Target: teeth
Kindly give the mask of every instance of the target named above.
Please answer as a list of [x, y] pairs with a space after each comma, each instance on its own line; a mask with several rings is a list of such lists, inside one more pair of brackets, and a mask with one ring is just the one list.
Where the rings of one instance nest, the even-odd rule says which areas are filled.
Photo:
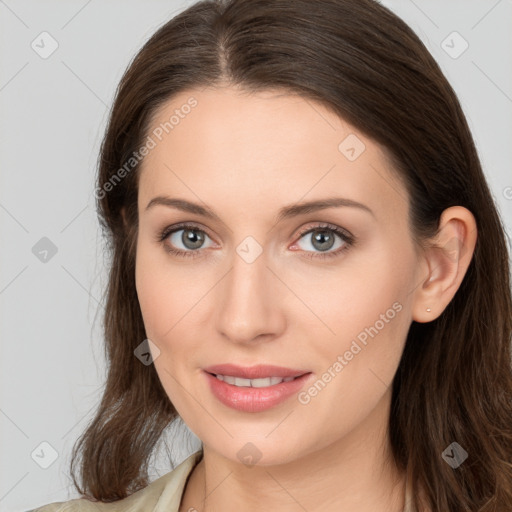
[[282, 382], [288, 382], [295, 379], [293, 377], [288, 377], [284, 378], [278, 377], [261, 378], [255, 379], [249, 379], [241, 378], [230, 376], [225, 376], [219, 374], [215, 376], [220, 380], [232, 385], [240, 387], [266, 387], [278, 384]]

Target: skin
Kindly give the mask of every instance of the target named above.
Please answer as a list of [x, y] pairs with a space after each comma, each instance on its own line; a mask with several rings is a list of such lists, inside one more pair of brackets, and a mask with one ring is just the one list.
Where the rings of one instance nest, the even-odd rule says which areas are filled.
[[[231, 86], [184, 91], [166, 103], [154, 119], [154, 127], [165, 121], [193, 95], [198, 104], [145, 157], [140, 175], [138, 200], [139, 216], [136, 269], [136, 286], [147, 335], [161, 351], [154, 363], [163, 387], [185, 423], [203, 441], [204, 457], [189, 476], [179, 510], [255, 510], [371, 512], [404, 510], [405, 475], [398, 472], [389, 455], [388, 423], [392, 383], [412, 320], [425, 323], [438, 317], [457, 291], [469, 264], [476, 241], [476, 224], [471, 212], [457, 205], [444, 211], [434, 248], [421, 252], [412, 239], [408, 219], [408, 194], [392, 169], [384, 149], [320, 104], [288, 93], [269, 91], [253, 95]], [[307, 405], [294, 396], [268, 411], [253, 413], [236, 411], [222, 404], [211, 393], [201, 368], [226, 361], [242, 365], [273, 364], [314, 372], [306, 390], [349, 349], [353, 340], [397, 303], [402, 307]], [[311, 233], [300, 236], [301, 228], [314, 228], [324, 222], [349, 230], [356, 242], [345, 251], [324, 261]], [[352, 207], [329, 208], [276, 222], [277, 211], [286, 205], [337, 196], [365, 204], [374, 214]], [[185, 251], [198, 251], [182, 244], [180, 231], [159, 243], [158, 232], [184, 221], [195, 223], [206, 235], [198, 257], [186, 258], [167, 253], [165, 245]], [[145, 208], [156, 195], [180, 198], [211, 208], [221, 219], [216, 220], [161, 205]], [[351, 133], [366, 145], [364, 151], [352, 162], [337, 147]], [[247, 263], [235, 250], [250, 235], [263, 251], [252, 263]], [[257, 447], [262, 457], [249, 468], [236, 455], [249, 441]], [[331, 232], [337, 241], [327, 252], [334, 252], [346, 243]]]

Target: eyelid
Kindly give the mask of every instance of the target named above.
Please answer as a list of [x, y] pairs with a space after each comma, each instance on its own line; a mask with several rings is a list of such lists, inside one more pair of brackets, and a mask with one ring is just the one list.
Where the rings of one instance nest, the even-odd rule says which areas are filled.
[[192, 228], [205, 233], [211, 239], [215, 242], [215, 238], [210, 234], [209, 230], [202, 225], [193, 221], [187, 221], [179, 223], [168, 226], [162, 230], [158, 236], [158, 241], [162, 241], [166, 239], [170, 234], [183, 229]]
[[300, 229], [296, 237], [300, 238], [304, 235], [312, 231], [326, 229], [331, 230], [341, 236], [343, 236], [347, 239], [352, 240], [355, 238], [349, 231], [342, 227], [337, 225], [324, 222], [317, 221], [311, 223]]

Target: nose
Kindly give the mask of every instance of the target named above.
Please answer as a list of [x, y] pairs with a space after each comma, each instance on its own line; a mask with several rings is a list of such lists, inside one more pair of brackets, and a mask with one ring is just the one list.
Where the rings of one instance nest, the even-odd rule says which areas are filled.
[[217, 328], [220, 335], [234, 343], [243, 344], [252, 344], [266, 340], [267, 341], [278, 338], [282, 333], [286, 326], [285, 304], [287, 292], [286, 288], [276, 276], [276, 270], [270, 268], [269, 262], [264, 251], [255, 261], [248, 262], [235, 253], [232, 260], [232, 266], [225, 277], [219, 284], [216, 298], [217, 320]]

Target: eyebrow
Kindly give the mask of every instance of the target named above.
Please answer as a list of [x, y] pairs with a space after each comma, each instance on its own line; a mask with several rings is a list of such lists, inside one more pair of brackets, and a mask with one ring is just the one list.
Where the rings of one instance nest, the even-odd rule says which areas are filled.
[[[276, 224], [286, 219], [330, 208], [343, 207], [351, 207], [360, 209], [369, 213], [375, 218], [375, 214], [368, 206], [353, 200], [347, 198], [333, 197], [294, 204], [285, 206], [279, 210], [277, 217]], [[211, 209], [183, 199], [173, 198], [162, 196], [158, 196], [150, 200], [145, 209], [146, 211], [151, 208], [157, 205], [161, 205], [177, 209], [185, 212], [192, 213], [222, 222], [219, 216]]]

